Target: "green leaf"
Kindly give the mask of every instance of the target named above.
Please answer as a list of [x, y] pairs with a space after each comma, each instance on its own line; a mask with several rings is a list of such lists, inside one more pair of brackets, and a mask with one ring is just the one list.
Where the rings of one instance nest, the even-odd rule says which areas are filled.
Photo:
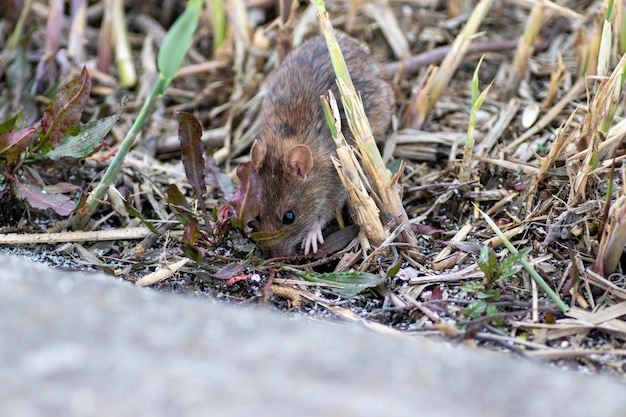
[[488, 318], [494, 317], [495, 316], [501, 312], [501, 311], [496, 305], [492, 304], [488, 304], [486, 310], [486, 314]]
[[481, 270], [485, 275], [485, 282], [487, 286], [491, 285], [491, 284], [496, 277], [497, 269], [497, 258], [495, 252], [492, 247], [486, 246], [482, 246], [480, 256], [478, 261], [478, 265]]
[[496, 289], [485, 289], [481, 290], [476, 293], [476, 298], [486, 300], [493, 300], [498, 298], [502, 295], [501, 294], [500, 290]]
[[203, 2], [202, 0], [190, 0], [185, 10], [174, 23], [169, 30], [161, 46], [157, 60], [159, 72], [167, 79], [172, 79], [181, 66], [184, 58], [192, 42], [194, 34], [196, 30]]
[[167, 201], [170, 208], [175, 214], [183, 225], [186, 226], [191, 222], [195, 222], [196, 220], [190, 205], [182, 193], [175, 184], [171, 184], [167, 190]]
[[90, 122], [83, 126], [78, 134], [66, 137], [64, 141], [53, 149], [37, 158], [42, 159], [58, 160], [62, 158], [66, 158], [80, 159], [90, 156], [100, 148], [106, 136], [118, 120], [124, 111], [128, 100], [125, 98], [122, 102], [119, 111], [114, 115]]
[[129, 203], [128, 198], [124, 198], [123, 201], [126, 210], [129, 215], [134, 218], [138, 218], [151, 232], [160, 237], [163, 236], [154, 225], [148, 220], [137, 210]]
[[522, 264], [521, 266], [520, 260], [526, 257], [530, 252], [532, 248], [526, 248], [517, 252], [519, 253], [509, 255], [500, 265], [499, 277], [497, 279], [498, 282], [503, 280], [516, 274], [522, 269]]
[[4, 134], [9, 132], [12, 131], [21, 119], [22, 117], [22, 110], [20, 107], [20, 109], [14, 116], [7, 120], [1, 123], [0, 124], [0, 134]]
[[301, 277], [308, 281], [323, 284], [332, 285], [324, 289], [345, 297], [351, 297], [356, 295], [366, 289], [377, 286], [384, 281], [385, 277], [381, 275], [363, 272], [341, 272], [325, 273], [321, 274], [304, 272], [297, 272]]
[[483, 282], [477, 281], [470, 281], [472, 282], [468, 282], [461, 286], [459, 295], [461, 298], [465, 298], [469, 293], [473, 294], [479, 291], [480, 291], [484, 290], [484, 286]]
[[118, 119], [117, 116], [109, 116], [109, 117], [91, 122], [84, 126], [80, 133], [76, 135], [71, 135], [66, 137], [62, 144], [49, 151], [44, 154], [34, 156], [38, 159], [58, 160], [62, 158], [68, 158], [79, 159], [87, 157], [91, 155], [99, 149], [105, 137]]
[[478, 87], [478, 78], [480, 67], [484, 58], [483, 54], [477, 64], [472, 77], [472, 95], [471, 99], [472, 109], [475, 109], [477, 97]]
[[464, 313], [471, 318], [477, 318], [483, 315], [487, 308], [487, 302], [480, 300], [474, 300], [464, 309]]
[[500, 274], [496, 281], [497, 282], [501, 282], [510, 277], [515, 275], [516, 274], [522, 269], [522, 265], [520, 264], [515, 264], [505, 269], [500, 271]]
[[328, 98], [322, 95], [321, 99], [322, 107], [326, 120], [327, 124], [330, 129], [332, 138], [337, 138], [337, 128], [336, 123]]
[[507, 257], [502, 263], [502, 267], [505, 268], [514, 263], [518, 263], [521, 259], [526, 257], [530, 252], [532, 248], [528, 247], [518, 251], [516, 254], [512, 254]]
[[394, 265], [391, 266], [388, 270], [386, 275], [388, 278], [392, 278], [396, 276], [403, 264], [403, 259], [399, 258]]

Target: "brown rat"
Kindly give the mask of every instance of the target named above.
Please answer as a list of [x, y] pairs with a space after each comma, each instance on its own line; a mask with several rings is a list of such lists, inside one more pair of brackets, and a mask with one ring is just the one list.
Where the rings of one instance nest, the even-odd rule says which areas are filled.
[[[287, 256], [295, 254], [297, 245], [301, 245], [305, 254], [317, 252], [317, 242], [323, 243], [322, 229], [335, 216], [336, 210], [342, 208], [346, 198], [345, 191], [330, 157], [337, 154], [321, 105], [320, 98], [331, 89], [339, 101], [339, 95], [332, 66], [325, 41], [321, 36], [315, 36], [290, 53], [275, 74], [264, 99], [261, 115], [262, 126], [259, 136], [251, 150], [251, 160], [262, 181], [261, 202], [257, 228], [262, 232], [276, 232], [284, 228], [286, 237], [268, 249], [269, 256]], [[382, 135], [388, 127], [394, 100], [392, 90], [384, 79], [384, 72], [380, 65], [369, 55], [357, 41], [343, 34], [336, 34], [355, 88], [360, 94], [375, 138]], [[342, 129], [348, 140], [352, 138], [340, 103], [342, 118]]]

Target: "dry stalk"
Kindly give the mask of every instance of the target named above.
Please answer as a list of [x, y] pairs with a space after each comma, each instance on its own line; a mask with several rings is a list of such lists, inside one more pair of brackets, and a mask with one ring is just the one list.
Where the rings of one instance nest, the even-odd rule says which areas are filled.
[[524, 34], [518, 44], [511, 71], [508, 82], [508, 93], [509, 97], [514, 96], [525, 73], [528, 62], [534, 51], [534, 45], [541, 28], [544, 18], [544, 13], [545, 9], [544, 2], [537, 2], [533, 8], [528, 19]]
[[593, 268], [595, 272], [605, 277], [611, 275], [616, 269], [626, 244], [626, 195], [621, 195], [615, 202], [610, 209], [608, 217], [599, 245], [597, 258]]
[[146, 286], [153, 285], [160, 282], [165, 280], [175, 275], [190, 259], [184, 258], [172, 264], [165, 265], [161, 268], [152, 273], [145, 276], [135, 282], [135, 285], [141, 287]]
[[615, 6], [616, 14], [615, 12], [616, 32], [617, 30], [616, 36], [618, 40], [619, 48], [619, 52], [622, 54], [626, 53], [626, 5], [622, 2], [618, 1]]
[[397, 19], [387, 2], [376, 3], [372, 2], [365, 2], [362, 6], [363, 11], [371, 18], [377, 22], [387, 41], [387, 43], [393, 51], [395, 57], [401, 59], [407, 57], [410, 53], [409, 43], [397, 20]]
[[[337, 78], [339, 90], [349, 126], [355, 140], [363, 168], [370, 186], [371, 195], [380, 211], [379, 219], [385, 222], [391, 221], [402, 231], [400, 235], [402, 240], [412, 246], [416, 246], [417, 242], [415, 235], [410, 226], [408, 218], [403, 206], [398, 183], [399, 175], [393, 176], [384, 163], [376, 144], [360, 98], [353, 86], [347, 67], [326, 12], [322, 1], [317, 1], [320, 26], [326, 41]], [[372, 213], [371, 204], [367, 203], [364, 206], [364, 217], [369, 218]], [[360, 211], [361, 207], [351, 207]], [[355, 175], [345, 175], [349, 178]], [[376, 226], [374, 230], [380, 230]]]
[[[572, 123], [577, 112], [575, 110], [570, 115], [567, 121], [560, 126], [558, 133], [552, 145], [551, 145], [549, 154], [542, 159], [538, 172], [533, 176], [527, 195], [531, 198], [533, 197], [540, 183], [548, 176], [550, 168], [553, 167], [557, 159], [576, 136], [576, 132], [568, 126]], [[533, 207], [531, 203], [528, 207]]]
[[[606, 140], [599, 145], [599, 149], [602, 160], [613, 155], [616, 147], [620, 146], [625, 136], [626, 138], [626, 119], [623, 119], [621, 122], [611, 128], [606, 136]], [[600, 169], [605, 168], [603, 165]]]
[[545, 109], [549, 108], [554, 100], [565, 78], [566, 67], [563, 63], [561, 53], [557, 57], [557, 67], [551, 74], [550, 78], [550, 82], [546, 96], [542, 104], [542, 108]]
[[515, 140], [506, 146], [506, 150], [509, 152], [515, 152], [519, 145], [535, 135], [547, 126], [557, 118], [566, 106], [570, 105], [572, 101], [576, 100], [580, 94], [584, 91], [585, 84], [584, 79], [579, 79], [569, 90], [558, 103], [551, 107], [549, 111], [537, 121], [534, 125]]
[[330, 90], [327, 103], [330, 107], [335, 128], [333, 135], [337, 149], [337, 158], [333, 158], [333, 162], [346, 191], [349, 210], [355, 222], [359, 227], [361, 232], [361, 243], [364, 250], [368, 252], [371, 248], [369, 240], [377, 247], [385, 241], [385, 233], [376, 204], [368, 193], [369, 185], [352, 147], [348, 145], [342, 132], [338, 104], [333, 94]]
[[600, 146], [607, 138], [608, 129], [606, 127], [608, 115], [612, 117], [611, 113], [616, 106], [623, 81], [624, 68], [626, 64], [626, 54], [624, 54], [609, 78], [602, 80], [597, 88], [597, 92], [590, 100], [589, 109], [586, 115], [581, 131], [580, 139], [587, 142], [586, 155], [581, 168], [574, 179], [573, 188], [568, 203], [570, 205], [575, 205], [582, 201], [585, 194], [588, 178], [606, 155], [613, 151], [612, 147], [604, 147], [600, 153]]
[[609, 67], [612, 48], [612, 36], [613, 31], [612, 24], [612, 18], [614, 17], [613, 8], [614, 0], [608, 0], [607, 9], [604, 14], [604, 20], [602, 21], [600, 33], [600, 41], [598, 53], [597, 75], [602, 76], [606, 76]]
[[[466, 24], [455, 40], [449, 53], [447, 54], [440, 67], [436, 72], [426, 87], [428, 92], [423, 96], [427, 99], [427, 106], [418, 106], [417, 122], [417, 126], [421, 126], [441, 96], [449, 81], [463, 59], [472, 42], [472, 38], [475, 34], [493, 4], [493, 0], [480, 0], [473, 10]], [[425, 107], [425, 111], [419, 111]]]
[[582, 27], [578, 30], [574, 43], [574, 46], [576, 54], [577, 71], [577, 75], [579, 79], [583, 78], [587, 74], [589, 66], [589, 62], [591, 53], [591, 46], [588, 40], [588, 34], [586, 28]]
[[591, 38], [588, 42], [589, 46], [588, 49], [588, 53], [586, 73], [583, 74], [583, 76], [596, 75], [598, 66], [598, 59], [600, 48], [602, 27], [603, 25], [603, 20], [601, 16], [597, 16], [594, 22], [591, 34]]

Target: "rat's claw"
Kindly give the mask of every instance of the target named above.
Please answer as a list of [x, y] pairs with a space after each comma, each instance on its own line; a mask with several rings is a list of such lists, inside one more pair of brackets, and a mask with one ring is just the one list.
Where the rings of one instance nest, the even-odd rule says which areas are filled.
[[311, 228], [303, 240], [301, 246], [304, 250], [304, 254], [308, 255], [312, 248], [312, 253], [317, 253], [318, 249], [318, 242], [323, 245], [324, 241], [320, 223], [315, 223]]

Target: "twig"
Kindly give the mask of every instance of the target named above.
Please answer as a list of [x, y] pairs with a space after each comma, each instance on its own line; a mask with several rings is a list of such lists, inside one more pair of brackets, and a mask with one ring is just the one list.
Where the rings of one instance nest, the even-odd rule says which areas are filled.
[[[0, 234], [0, 245], [9, 245], [38, 243], [57, 243], [76, 242], [99, 241], [129, 240], [134, 239], [142, 239], [153, 233], [148, 228], [142, 227], [136, 227], [134, 228], [101, 230], [97, 231], [77, 231], [53, 233], [27, 234], [14, 233], [4, 234]], [[182, 235], [182, 232], [171, 232], [172, 235]]]

